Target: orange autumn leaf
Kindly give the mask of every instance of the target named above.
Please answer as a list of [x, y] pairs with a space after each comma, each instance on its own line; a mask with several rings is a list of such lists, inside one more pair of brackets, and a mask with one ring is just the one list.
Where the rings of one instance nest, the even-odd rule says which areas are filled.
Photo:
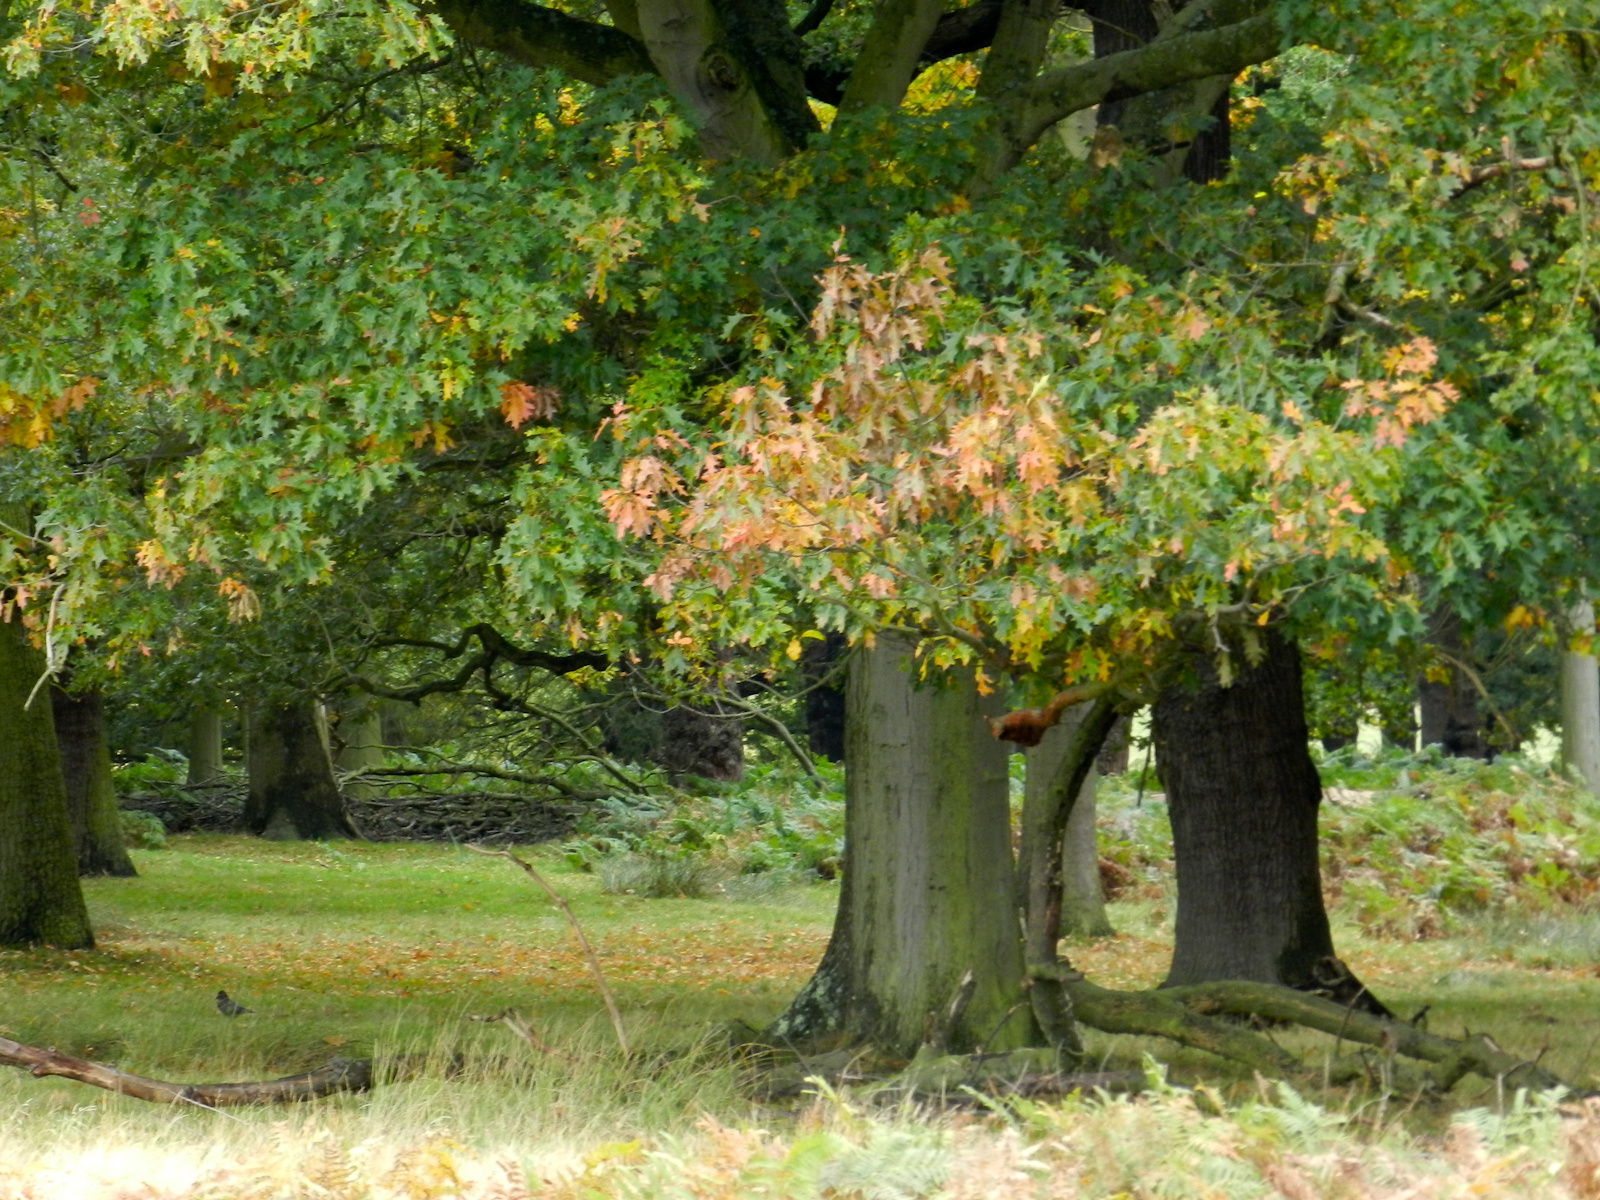
[[500, 386], [501, 403], [500, 410], [505, 420], [513, 429], [517, 429], [530, 420], [547, 420], [555, 414], [560, 393], [556, 388], [547, 386], [533, 386], [520, 381], [510, 381]]

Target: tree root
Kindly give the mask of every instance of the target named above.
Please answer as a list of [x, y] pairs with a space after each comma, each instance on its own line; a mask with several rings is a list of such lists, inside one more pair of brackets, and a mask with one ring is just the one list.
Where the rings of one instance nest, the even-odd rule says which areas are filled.
[[1430, 1034], [1407, 1022], [1373, 1015], [1317, 996], [1274, 985], [1245, 982], [1216, 982], [1143, 992], [1118, 992], [1094, 985], [1061, 963], [1032, 967], [1029, 975], [1058, 983], [1072, 1002], [1077, 1021], [1107, 1033], [1157, 1036], [1213, 1053], [1266, 1075], [1305, 1082], [1348, 1077], [1360, 1069], [1354, 1060], [1342, 1060], [1324, 1076], [1264, 1037], [1219, 1017], [1251, 1017], [1294, 1024], [1327, 1033], [1339, 1041], [1374, 1047], [1384, 1052], [1385, 1079], [1396, 1080], [1392, 1060], [1401, 1055], [1433, 1066], [1414, 1076], [1429, 1091], [1445, 1092], [1467, 1074], [1475, 1074], [1506, 1087], [1542, 1090], [1561, 1087], [1581, 1097], [1600, 1094], [1574, 1085], [1536, 1064], [1505, 1053], [1484, 1034], [1457, 1040]]
[[223, 1084], [178, 1084], [145, 1078], [49, 1049], [39, 1049], [0, 1037], [0, 1064], [28, 1069], [35, 1077], [58, 1076], [155, 1103], [186, 1104], [207, 1108], [309, 1101], [340, 1093], [368, 1091], [372, 1085], [371, 1060], [336, 1058], [314, 1071], [277, 1080]]

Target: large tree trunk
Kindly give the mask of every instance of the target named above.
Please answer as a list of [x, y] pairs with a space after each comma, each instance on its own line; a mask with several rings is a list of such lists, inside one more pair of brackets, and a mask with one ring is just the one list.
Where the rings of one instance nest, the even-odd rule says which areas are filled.
[[32, 706], [23, 707], [45, 668], [43, 655], [31, 645], [19, 620], [0, 623], [0, 832], [0, 945], [46, 944], [67, 949], [92, 948], [94, 942], [78, 874], [64, 784], [49, 700], [43, 695], [35, 696]]
[[1467, 663], [1469, 656], [1459, 618], [1452, 610], [1440, 609], [1429, 620], [1428, 641], [1449, 658], [1442, 664], [1432, 669], [1435, 678], [1424, 678], [1419, 685], [1422, 746], [1439, 745], [1444, 753], [1453, 757], [1485, 759], [1489, 754], [1479, 695], [1468, 674], [1457, 663]]
[[273, 840], [349, 838], [358, 836], [347, 816], [320, 733], [315, 703], [308, 699], [253, 711], [248, 741], [249, 792], [241, 823], [251, 832]]
[[1005, 1050], [1041, 1041], [1027, 1001], [1010, 844], [1006, 745], [990, 737], [971, 672], [916, 687], [910, 639], [879, 633], [874, 648], [857, 651], [847, 680], [847, 796], [844, 881], [832, 940], [817, 972], [768, 1034], [796, 1044], [870, 1044], [891, 1057], [910, 1057], [924, 1041], [950, 1051]]
[[[1114, 933], [1106, 913], [1103, 887], [1100, 880], [1095, 797], [1098, 769], [1091, 767], [1075, 798], [1061, 837], [1060, 900], [1059, 934], [1098, 937]], [[1047, 803], [1044, 793], [1057, 784], [1057, 774], [1081, 723], [1092, 707], [1086, 704], [1069, 711], [1057, 725], [1046, 731], [1038, 745], [1026, 751], [1025, 812]]]
[[[1560, 701], [1562, 732], [1562, 762], [1569, 774], [1595, 794], [1600, 795], [1600, 667], [1593, 652], [1570, 648], [1562, 650], [1560, 668]], [[1574, 634], [1592, 639], [1595, 634], [1595, 613], [1592, 601], [1586, 598], [1569, 611], [1569, 620]]]
[[75, 694], [51, 687], [51, 706], [79, 874], [130, 877], [137, 874], [128, 852], [112, 778], [102, 692], [97, 689]]
[[1167, 986], [1224, 980], [1268, 982], [1301, 989], [1329, 986], [1338, 970], [1320, 887], [1317, 820], [1322, 786], [1308, 751], [1298, 648], [1274, 632], [1266, 633], [1264, 660], [1251, 667], [1235, 654], [1237, 674], [1230, 687], [1221, 686], [1210, 658], [1197, 656], [1198, 686], [1170, 688], [1152, 709], [1157, 770], [1166, 793], [1173, 834], [1178, 890], [1175, 950]]
[[187, 745], [188, 767], [186, 779], [187, 784], [201, 784], [213, 781], [221, 775], [223, 762], [222, 715], [217, 709], [207, 706], [197, 706], [190, 711]]

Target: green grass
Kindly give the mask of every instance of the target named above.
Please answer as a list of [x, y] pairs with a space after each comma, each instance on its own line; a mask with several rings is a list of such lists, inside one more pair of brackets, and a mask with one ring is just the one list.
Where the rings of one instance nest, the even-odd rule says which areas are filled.
[[[92, 953], [0, 952], [0, 1033], [180, 1082], [260, 1079], [306, 1070], [339, 1053], [401, 1060], [404, 1077], [368, 1093], [295, 1109], [208, 1111], [148, 1105], [65, 1081], [0, 1071], [0, 1200], [127, 1194], [199, 1198], [466, 1196], [591, 1200], [627, 1197], [882, 1196], [1389, 1196], [1600, 1196], [1584, 1155], [1600, 1163], [1600, 1117], [1573, 1120], [1467, 1080], [1444, 1102], [1409, 1103], [1360, 1087], [1302, 1100], [1153, 1041], [1090, 1036], [1090, 1050], [1112, 1068], [1138, 1067], [1147, 1052], [1167, 1059], [1177, 1088], [1133, 1103], [1082, 1100], [955, 1115], [825, 1096], [798, 1108], [760, 1108], [742, 1095], [720, 1029], [731, 1018], [759, 1024], [781, 1010], [824, 948], [838, 887], [792, 866], [739, 875], [715, 834], [725, 805], [675, 812], [613, 853], [707, 854], [729, 891], [694, 899], [607, 892], [607, 865], [553, 846], [524, 851], [570, 903], [597, 948], [639, 1054], [626, 1065], [565, 919], [513, 865], [445, 845], [282, 844], [224, 835], [176, 835], [165, 850], [135, 851], [140, 878], [86, 882], [101, 947]], [[1457, 839], [1476, 879], [1535, 846], [1582, 847], [1595, 803], [1559, 783], [1500, 769], [1362, 769], [1373, 796], [1328, 814], [1328, 853], [1350, 857], [1331, 887], [1337, 944], [1354, 969], [1406, 1016], [1426, 1003], [1435, 1032], [1489, 1031], [1502, 1046], [1575, 1079], [1600, 1075], [1600, 919], [1587, 898], [1513, 880], [1480, 899], [1432, 888], [1462, 866], [1438, 851]], [[1132, 885], [1110, 912], [1118, 937], [1066, 947], [1073, 961], [1110, 986], [1151, 986], [1166, 969], [1174, 906], [1164, 808], [1119, 779], [1106, 788], [1103, 843], [1131, 871]], [[516, 1007], [553, 1052], [538, 1052], [498, 1025], [468, 1019]], [[1316, 1061], [1328, 1039], [1276, 1030], [1272, 1035]], [[212, 1007], [219, 986], [257, 1011], [231, 1022]], [[1353, 876], [1393, 897], [1378, 915]]]
[[[530, 852], [593, 939], [646, 1065], [623, 1070], [596, 990], [564, 919], [522, 873], [506, 862], [436, 845], [281, 844], [217, 835], [186, 835], [164, 851], [135, 852], [139, 879], [85, 881], [101, 947], [91, 952], [0, 952], [0, 1032], [14, 1039], [88, 1056], [140, 1074], [185, 1081], [267, 1078], [308, 1069], [336, 1054], [404, 1056], [419, 1077], [318, 1106], [319, 1119], [347, 1132], [396, 1138], [444, 1129], [471, 1148], [580, 1142], [623, 1130], [687, 1128], [702, 1112], [739, 1112], [732, 1074], [713, 1051], [719, 1022], [735, 1017], [761, 1022], [778, 1012], [819, 954], [837, 888], [821, 883], [785, 888], [754, 900], [650, 900], [602, 894], [596, 876], [577, 872], [550, 850]], [[0, 1080], [0, 1143], [59, 1154], [100, 1147], [110, 1129], [133, 1143], [183, 1130], [250, 1144], [283, 1122], [283, 1111], [176, 1112], [8, 1070]], [[510, 1007], [531, 1018], [540, 1036], [577, 1062], [533, 1052], [502, 1027], [467, 1020]], [[220, 987], [256, 1011], [233, 1021], [216, 1013], [212, 997]], [[446, 1068], [459, 1053], [466, 1070], [452, 1079]]]

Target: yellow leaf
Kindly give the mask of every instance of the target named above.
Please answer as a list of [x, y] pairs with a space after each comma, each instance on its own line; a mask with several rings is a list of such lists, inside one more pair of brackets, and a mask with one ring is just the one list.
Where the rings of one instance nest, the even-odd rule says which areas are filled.
[[786, 657], [791, 661], [796, 661], [800, 658], [802, 649], [800, 638], [796, 637], [791, 639], [785, 651]]

